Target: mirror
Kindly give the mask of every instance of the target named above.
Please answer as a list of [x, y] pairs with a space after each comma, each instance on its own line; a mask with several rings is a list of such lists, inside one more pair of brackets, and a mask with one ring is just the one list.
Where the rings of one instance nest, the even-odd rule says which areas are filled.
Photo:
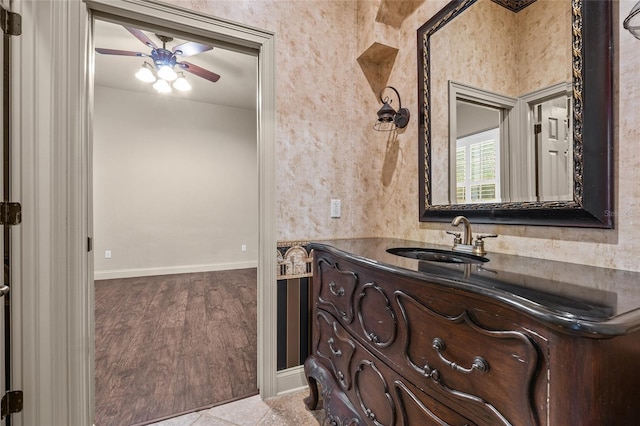
[[461, 213], [477, 223], [498, 223], [611, 228], [613, 224], [611, 188], [612, 108], [612, 61], [611, 57], [612, 25], [610, 2], [573, 0], [453, 0], [418, 30], [420, 156], [420, 221], [449, 221]]

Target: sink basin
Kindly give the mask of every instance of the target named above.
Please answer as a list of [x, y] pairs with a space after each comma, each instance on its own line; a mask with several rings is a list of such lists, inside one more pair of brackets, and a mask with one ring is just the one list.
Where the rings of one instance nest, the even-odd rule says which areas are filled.
[[484, 257], [471, 254], [454, 251], [425, 248], [387, 248], [387, 252], [396, 255], [404, 257], [433, 262], [438, 262], [460, 264], [480, 264], [490, 260]]

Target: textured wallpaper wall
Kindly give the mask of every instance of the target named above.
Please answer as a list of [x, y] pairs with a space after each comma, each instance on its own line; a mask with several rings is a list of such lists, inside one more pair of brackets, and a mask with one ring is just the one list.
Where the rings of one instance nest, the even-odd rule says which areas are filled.
[[[363, 109], [360, 95], [369, 88], [356, 60], [357, 50], [356, 1], [244, 1], [178, 1], [179, 5], [215, 16], [276, 32], [277, 121], [277, 162], [276, 166], [278, 209], [277, 240], [301, 240], [375, 234], [376, 230], [371, 227], [378, 221], [375, 212], [377, 182], [372, 182], [376, 169], [370, 164], [382, 156], [380, 145], [369, 139], [377, 108]], [[342, 201], [342, 218], [330, 219], [330, 201], [333, 197]]]
[[[392, 236], [449, 244], [446, 224], [418, 223], [418, 157], [416, 29], [446, 4], [447, 0], [427, 0], [396, 29], [374, 21], [378, 1], [243, 0], [225, 1], [183, 0], [179, 5], [215, 16], [274, 31], [277, 35], [278, 146], [277, 151], [278, 207], [279, 217], [277, 226], [278, 240], [297, 240], [359, 236]], [[475, 225], [475, 232], [498, 233], [500, 237], [487, 243], [488, 250], [640, 271], [640, 252], [638, 219], [640, 155], [636, 146], [640, 136], [640, 82], [637, 77], [640, 44], [620, 24], [636, 1], [614, 2], [615, 30], [615, 162], [616, 230], [538, 227]], [[403, 103], [413, 113], [409, 126], [396, 136], [370, 131], [379, 103], [355, 60], [374, 40], [399, 48], [388, 83], [400, 90]], [[342, 219], [329, 219], [330, 198], [342, 198]]]
[[[640, 60], [638, 54], [640, 43], [622, 28], [622, 22], [636, 2], [627, 0], [613, 3], [614, 14], [614, 196], [616, 230], [544, 227], [476, 225], [473, 231], [484, 233], [498, 233], [500, 238], [487, 242], [488, 250], [563, 261], [639, 271], [640, 246], [636, 243], [640, 236], [638, 209], [640, 198], [639, 174], [640, 158], [637, 148], [640, 132], [640, 81], [637, 77]], [[381, 221], [380, 235], [394, 236], [446, 244], [450, 244], [450, 238], [443, 232], [449, 228], [447, 224], [417, 223], [417, 129], [413, 127], [403, 136], [402, 145], [411, 159], [407, 163], [407, 167], [399, 171], [402, 191], [392, 192], [380, 191], [382, 216], [394, 220]], [[403, 93], [415, 93], [415, 76], [416, 62], [415, 47], [407, 43], [407, 47], [399, 52], [391, 79], [412, 82], [403, 87]], [[445, 4], [426, 1], [402, 26], [402, 38], [408, 41], [415, 40], [415, 30], [435, 12], [435, 8]], [[416, 197], [415, 201], [401, 214], [398, 209], [408, 197]], [[408, 102], [415, 104], [414, 98]]]

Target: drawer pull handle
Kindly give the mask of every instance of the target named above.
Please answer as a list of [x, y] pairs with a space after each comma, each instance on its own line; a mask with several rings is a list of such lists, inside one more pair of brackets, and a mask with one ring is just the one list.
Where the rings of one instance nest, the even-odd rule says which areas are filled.
[[453, 369], [459, 372], [467, 374], [471, 373], [474, 370], [484, 373], [489, 371], [489, 365], [485, 359], [479, 356], [474, 357], [472, 364], [470, 368], [465, 368], [455, 363], [448, 360], [443, 356], [442, 352], [444, 352], [446, 348], [446, 344], [442, 339], [438, 338], [433, 338], [432, 345], [433, 349], [437, 352], [440, 359]]
[[344, 295], [345, 291], [343, 287], [340, 287], [337, 291], [335, 290], [336, 286], [336, 283], [332, 281], [329, 285], [330, 292], [334, 295], [339, 297]]
[[339, 357], [342, 355], [342, 351], [340, 349], [336, 349], [332, 346], [335, 342], [333, 338], [329, 338], [328, 341], [329, 347], [334, 356]]

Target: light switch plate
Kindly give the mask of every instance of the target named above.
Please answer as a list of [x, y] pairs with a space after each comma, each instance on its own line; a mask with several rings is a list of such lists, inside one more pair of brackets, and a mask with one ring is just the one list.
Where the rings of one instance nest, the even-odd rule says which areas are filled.
[[331, 199], [331, 210], [330, 214], [331, 218], [340, 218], [341, 216], [341, 200], [339, 199]]

